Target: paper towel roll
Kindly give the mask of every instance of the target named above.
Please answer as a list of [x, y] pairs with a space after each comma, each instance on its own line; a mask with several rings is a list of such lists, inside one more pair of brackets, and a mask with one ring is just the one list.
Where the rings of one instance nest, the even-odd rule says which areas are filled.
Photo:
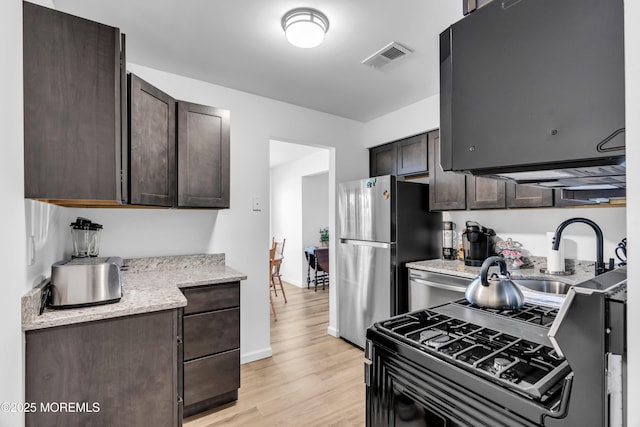
[[547, 245], [548, 249], [547, 254], [547, 270], [550, 272], [555, 272], [557, 273], [565, 271], [564, 248], [564, 243], [561, 237], [560, 245], [558, 250], [553, 250], [553, 241], [555, 233], [553, 232], [547, 232]]

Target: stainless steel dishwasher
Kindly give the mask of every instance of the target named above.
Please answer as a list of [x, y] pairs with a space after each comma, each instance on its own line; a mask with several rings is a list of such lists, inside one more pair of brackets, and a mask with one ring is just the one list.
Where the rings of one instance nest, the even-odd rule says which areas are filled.
[[424, 309], [443, 304], [450, 301], [459, 299], [464, 297], [467, 286], [473, 279], [415, 269], [409, 269], [409, 297], [410, 301], [409, 306], [410, 311]]

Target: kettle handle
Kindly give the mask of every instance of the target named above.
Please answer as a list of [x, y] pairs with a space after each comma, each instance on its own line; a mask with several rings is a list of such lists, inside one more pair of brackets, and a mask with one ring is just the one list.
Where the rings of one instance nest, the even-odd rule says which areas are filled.
[[495, 264], [498, 264], [500, 271], [500, 276], [510, 277], [507, 269], [507, 265], [505, 261], [502, 257], [498, 256], [493, 256], [486, 259], [482, 264], [480, 273], [481, 283], [484, 286], [490, 286], [487, 280], [488, 272], [489, 268]]

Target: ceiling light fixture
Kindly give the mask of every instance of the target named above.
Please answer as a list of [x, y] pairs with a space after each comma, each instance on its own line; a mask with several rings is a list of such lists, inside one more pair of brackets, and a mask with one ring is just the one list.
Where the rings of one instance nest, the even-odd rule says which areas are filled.
[[329, 27], [329, 19], [321, 12], [312, 8], [298, 8], [288, 11], [282, 18], [281, 23], [287, 39], [292, 45], [303, 48], [312, 48], [321, 44]]

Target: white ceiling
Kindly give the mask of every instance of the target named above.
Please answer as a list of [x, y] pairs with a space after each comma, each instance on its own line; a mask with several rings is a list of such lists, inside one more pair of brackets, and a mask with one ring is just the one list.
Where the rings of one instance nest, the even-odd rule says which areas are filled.
[[[435, 94], [439, 92], [438, 33], [462, 17], [462, 0], [305, 0], [223, 0], [52, 0], [56, 9], [120, 28], [127, 35], [127, 61], [353, 119], [365, 122]], [[292, 8], [305, 6], [322, 10], [331, 22], [324, 44], [314, 49], [299, 49], [288, 44], [280, 25], [282, 15]], [[415, 52], [378, 71], [363, 65], [361, 61], [392, 41], [397, 41]]]

